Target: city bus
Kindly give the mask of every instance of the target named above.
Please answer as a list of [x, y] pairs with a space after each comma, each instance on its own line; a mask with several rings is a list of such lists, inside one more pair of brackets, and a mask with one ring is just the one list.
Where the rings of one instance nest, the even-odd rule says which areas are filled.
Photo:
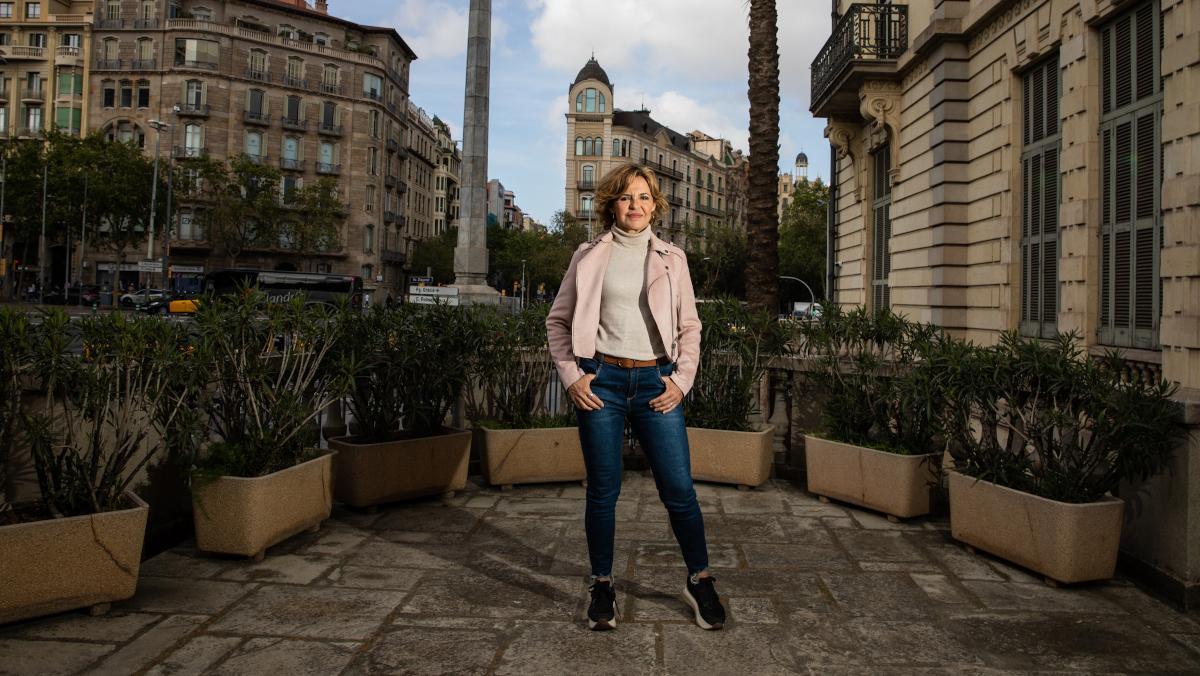
[[[310, 273], [245, 269], [223, 269], [206, 273], [203, 284], [203, 293], [217, 296], [235, 293], [248, 288], [254, 288], [262, 292], [269, 303], [286, 303], [300, 297], [305, 304], [323, 303], [332, 304], [346, 302], [354, 309], [362, 306], [363, 282], [360, 276], [320, 273]], [[178, 299], [170, 301], [171, 314], [191, 314], [195, 312], [197, 299]]]

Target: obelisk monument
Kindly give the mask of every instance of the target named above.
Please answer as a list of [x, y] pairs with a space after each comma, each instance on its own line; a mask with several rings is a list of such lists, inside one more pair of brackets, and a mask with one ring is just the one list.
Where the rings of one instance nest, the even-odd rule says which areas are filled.
[[470, 0], [463, 123], [463, 160], [460, 198], [464, 213], [460, 221], [457, 244], [454, 255], [455, 287], [459, 287], [460, 301], [470, 303], [498, 303], [498, 291], [487, 285], [488, 263], [487, 236], [487, 179], [490, 69], [490, 42], [491, 0]]

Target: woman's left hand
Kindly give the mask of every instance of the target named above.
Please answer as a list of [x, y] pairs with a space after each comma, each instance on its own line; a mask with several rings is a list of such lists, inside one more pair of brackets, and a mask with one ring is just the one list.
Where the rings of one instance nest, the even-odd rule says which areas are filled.
[[666, 385], [666, 391], [648, 403], [654, 411], [665, 414], [670, 411], [680, 404], [683, 398], [683, 393], [677, 385], [668, 377], [664, 376], [660, 376]]

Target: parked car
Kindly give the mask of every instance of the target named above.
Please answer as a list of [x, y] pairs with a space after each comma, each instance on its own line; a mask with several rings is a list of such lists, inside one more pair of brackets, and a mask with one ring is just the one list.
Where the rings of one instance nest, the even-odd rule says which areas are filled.
[[160, 301], [165, 297], [166, 293], [160, 289], [143, 289], [134, 292], [128, 293], [120, 297], [119, 304], [122, 308], [139, 308], [154, 301]]

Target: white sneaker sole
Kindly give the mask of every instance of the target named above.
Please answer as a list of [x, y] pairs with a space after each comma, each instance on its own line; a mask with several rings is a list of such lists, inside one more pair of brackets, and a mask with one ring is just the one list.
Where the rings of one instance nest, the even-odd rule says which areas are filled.
[[683, 592], [683, 598], [693, 610], [695, 620], [698, 626], [705, 630], [719, 630], [723, 628], [723, 624], [710, 624], [703, 619], [697, 602], [685, 585]]
[[614, 630], [617, 625], [617, 620], [615, 616], [612, 620], [604, 620], [594, 621], [589, 618], [588, 623], [589, 629], [595, 631], [601, 631]]

